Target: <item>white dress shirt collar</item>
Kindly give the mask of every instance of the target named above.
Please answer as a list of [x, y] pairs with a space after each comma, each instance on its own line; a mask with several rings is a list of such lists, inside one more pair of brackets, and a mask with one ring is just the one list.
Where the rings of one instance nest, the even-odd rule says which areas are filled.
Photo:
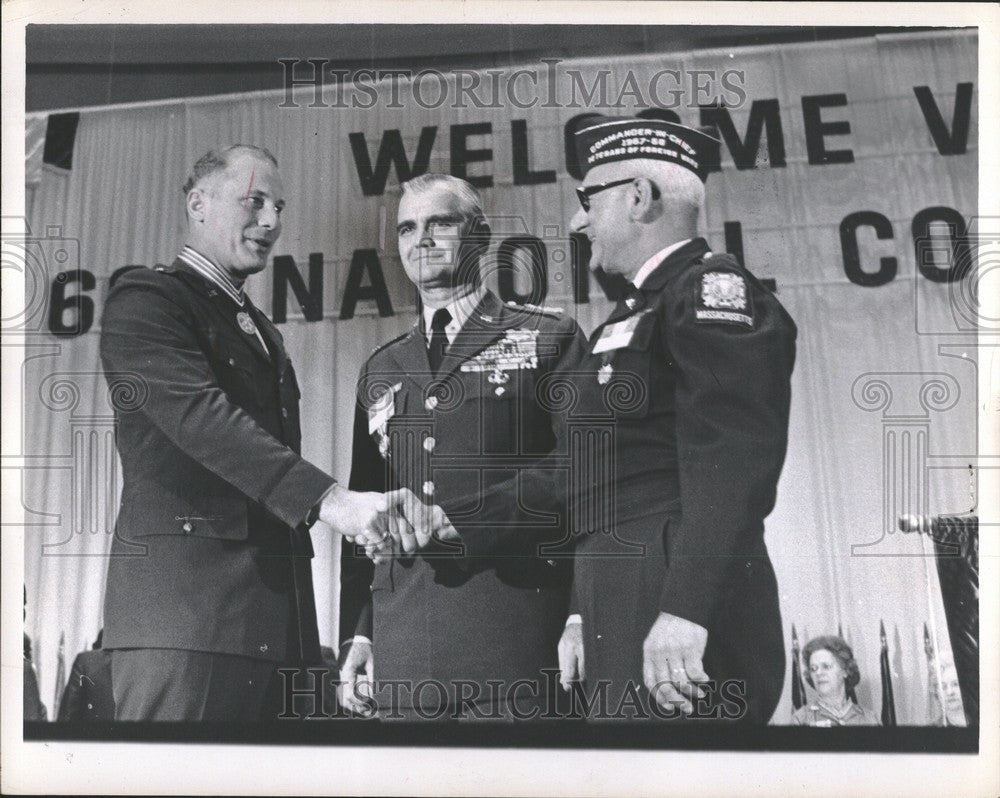
[[[451, 320], [444, 329], [450, 346], [454, 342], [455, 338], [475, 309], [482, 300], [486, 290], [480, 285], [470, 293], [445, 306], [451, 315]], [[437, 309], [425, 304], [422, 309], [424, 329], [427, 334], [428, 346], [433, 316]]]
[[640, 268], [634, 277], [631, 281], [636, 288], [640, 288], [642, 284], [656, 268], [661, 263], [671, 254], [692, 240], [690, 238], [672, 244], [662, 249], [649, 258]]

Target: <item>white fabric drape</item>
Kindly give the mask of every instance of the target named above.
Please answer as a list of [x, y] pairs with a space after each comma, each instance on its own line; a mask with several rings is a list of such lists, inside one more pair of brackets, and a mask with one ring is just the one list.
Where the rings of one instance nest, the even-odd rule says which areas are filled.
[[[966, 219], [977, 212], [976, 101], [966, 155], [938, 154], [912, 88], [929, 85], [949, 127], [957, 84], [976, 80], [976, 35], [959, 32], [561, 63], [558, 75], [577, 68], [589, 84], [601, 69], [611, 69], [610, 96], [631, 69], [643, 86], [660, 69], [743, 69], [749, 103], [731, 112], [741, 137], [746, 131], [750, 100], [778, 98], [788, 166], [738, 171], [724, 151], [722, 173], [709, 178], [704, 229], [714, 249], [724, 250], [723, 222], [741, 222], [746, 264], [757, 276], [777, 280], [778, 295], [800, 326], [789, 452], [766, 537], [779, 577], [786, 636], [795, 622], [801, 642], [842, 627], [863, 671], [858, 699], [878, 712], [878, 621], [889, 630], [897, 713], [901, 724], [926, 722], [927, 678], [922, 636], [928, 608], [920, 543], [893, 533], [886, 520], [901, 512], [963, 512], [971, 504], [967, 461], [976, 449], [976, 370], [974, 336], [955, 319], [954, 286], [931, 282], [917, 272], [909, 225], [917, 211], [934, 205], [954, 208]], [[493, 148], [493, 162], [471, 166], [472, 174], [494, 174], [495, 185], [482, 191], [498, 238], [529, 231], [549, 244], [549, 304], [564, 306], [589, 333], [610, 308], [594, 283], [589, 304], [573, 305], [565, 239], [576, 201], [564, 165], [562, 124], [581, 109], [386, 107], [385, 97], [372, 109], [308, 108], [313, 91], [298, 92], [299, 108], [282, 108], [283, 92], [83, 111], [71, 173], [44, 173], [33, 192], [29, 222], [41, 242], [45, 291], [60, 271], [78, 266], [95, 274], [96, 323], [85, 335], [39, 338], [25, 367], [25, 452], [37, 456], [25, 470], [27, 631], [35, 643], [43, 701], [53, 710], [58, 639], [65, 633], [66, 668], [100, 629], [103, 583], [119, 480], [110, 407], [98, 357], [99, 319], [109, 277], [121, 265], [168, 263], [185, 239], [180, 187], [192, 162], [209, 148], [237, 141], [265, 145], [278, 157], [289, 203], [276, 255], [291, 255], [305, 276], [310, 253], [323, 253], [325, 279], [322, 322], [305, 322], [290, 291], [287, 322], [280, 327], [303, 384], [304, 455], [342, 480], [349, 475], [355, 377], [369, 353], [413, 323], [413, 294], [398, 264], [393, 234], [398, 182], [392, 170], [384, 197], [363, 196], [347, 134], [364, 132], [373, 161], [383, 130], [400, 129], [411, 160], [423, 125], [439, 126], [429, 169], [449, 172], [448, 125], [490, 121], [493, 136], [470, 139], [470, 145]], [[880, 240], [866, 227], [858, 235], [864, 268], [875, 269], [881, 256], [898, 258], [896, 279], [879, 287], [856, 286], [844, 274], [838, 224], [857, 210], [878, 211], [892, 222], [893, 239]], [[826, 138], [828, 149], [851, 148], [855, 163], [820, 166], [807, 164], [801, 97], [845, 92], [849, 104], [823, 110], [824, 120], [849, 120], [851, 133]], [[353, 320], [338, 319], [350, 257], [360, 247], [378, 251], [396, 314], [382, 319], [371, 301], [360, 302]], [[338, 543], [317, 531], [314, 567], [322, 642], [336, 646]], [[558, 183], [521, 187], [512, 181], [510, 120], [528, 119], [532, 169], [556, 169]], [[262, 309], [272, 312], [270, 274], [252, 279], [249, 292]], [[787, 723], [791, 710], [787, 687], [773, 722]], [[935, 574], [930, 605], [945, 630]], [[693, 106], [678, 109], [686, 124], [699, 122]], [[546, 95], [543, 69], [537, 94]]]

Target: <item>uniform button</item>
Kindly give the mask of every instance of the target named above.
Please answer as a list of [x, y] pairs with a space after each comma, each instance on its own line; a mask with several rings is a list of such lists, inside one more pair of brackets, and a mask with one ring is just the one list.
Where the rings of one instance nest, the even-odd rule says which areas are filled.
[[428, 452], [433, 452], [436, 445], [436, 442], [434, 437], [429, 436], [424, 440], [423, 445], [424, 449]]
[[183, 525], [182, 528], [185, 533], [189, 533], [193, 531], [193, 526], [190, 521], [186, 521]]
[[712, 252], [706, 252], [703, 257], [705, 259], [711, 258], [713, 254]]
[[282, 410], [282, 414], [283, 418], [287, 419], [289, 414], [288, 413], [288, 409], [283, 407]]
[[598, 640], [602, 639], [602, 635], [599, 634], [595, 636]]
[[228, 364], [231, 366], [235, 366], [236, 362], [234, 358], [230, 357], [228, 360]]
[[432, 395], [427, 397], [425, 401], [425, 409], [431, 411], [435, 409], [438, 403], [438, 398]]
[[423, 483], [422, 490], [425, 495], [429, 496], [433, 496], [435, 490], [435, 486], [432, 481], [428, 481]]
[[259, 648], [259, 649], [261, 653], [266, 653], [268, 650], [268, 645], [266, 644], [262, 644]]
[[556, 562], [553, 560], [550, 559], [546, 561], [548, 565], [554, 567], [556, 566]]

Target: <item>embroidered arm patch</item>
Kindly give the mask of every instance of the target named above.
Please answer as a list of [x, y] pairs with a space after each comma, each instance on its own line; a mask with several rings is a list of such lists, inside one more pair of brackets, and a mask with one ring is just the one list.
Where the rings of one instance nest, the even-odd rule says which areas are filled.
[[695, 321], [702, 323], [730, 323], [754, 327], [754, 321], [752, 299], [746, 280], [739, 273], [727, 271], [713, 271], [704, 273], [696, 287], [695, 308]]

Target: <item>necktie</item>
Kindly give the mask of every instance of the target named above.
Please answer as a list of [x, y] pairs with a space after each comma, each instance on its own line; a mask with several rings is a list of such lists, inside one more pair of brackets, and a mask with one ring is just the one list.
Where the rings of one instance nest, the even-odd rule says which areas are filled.
[[440, 368], [444, 355], [444, 351], [448, 344], [445, 328], [452, 319], [451, 315], [447, 309], [441, 308], [434, 313], [431, 326], [432, 333], [430, 337], [428, 355], [429, 362], [432, 372], [436, 375]]

